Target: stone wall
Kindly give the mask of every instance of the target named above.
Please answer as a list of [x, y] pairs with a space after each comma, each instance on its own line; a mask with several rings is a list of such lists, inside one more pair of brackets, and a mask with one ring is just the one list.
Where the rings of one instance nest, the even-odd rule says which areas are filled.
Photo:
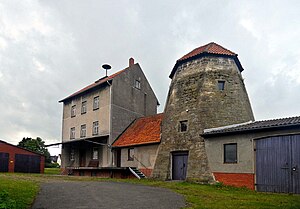
[[[171, 164], [173, 151], [189, 151], [188, 157], [187, 180], [212, 181], [213, 179], [208, 163], [205, 147], [204, 140], [200, 135], [205, 128], [211, 128], [249, 121], [254, 119], [251, 107], [242, 77], [234, 60], [230, 57], [225, 57], [221, 56], [208, 56], [202, 57], [180, 64], [177, 69], [170, 86], [168, 97], [165, 109], [165, 116], [162, 125], [162, 138], [155, 166], [153, 172], [152, 177], [162, 179], [172, 179], [172, 169]], [[187, 120], [187, 131], [183, 132], [179, 132], [179, 122]], [[218, 88], [218, 81], [225, 81], [225, 90], [219, 90]]]

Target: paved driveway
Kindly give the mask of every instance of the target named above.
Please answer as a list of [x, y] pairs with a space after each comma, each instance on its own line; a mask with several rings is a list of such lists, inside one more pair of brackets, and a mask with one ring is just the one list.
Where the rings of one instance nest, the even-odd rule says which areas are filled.
[[178, 209], [185, 206], [184, 198], [180, 195], [177, 194], [166, 189], [146, 186], [123, 183], [107, 182], [55, 182], [51, 183], [42, 184], [41, 189], [33, 205], [32, 209], [109, 209]]

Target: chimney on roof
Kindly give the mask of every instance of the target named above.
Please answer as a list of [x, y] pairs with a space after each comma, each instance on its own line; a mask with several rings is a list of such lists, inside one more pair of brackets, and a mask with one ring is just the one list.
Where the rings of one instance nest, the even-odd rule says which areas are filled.
[[129, 67], [133, 65], [134, 65], [134, 59], [131, 57], [129, 60]]

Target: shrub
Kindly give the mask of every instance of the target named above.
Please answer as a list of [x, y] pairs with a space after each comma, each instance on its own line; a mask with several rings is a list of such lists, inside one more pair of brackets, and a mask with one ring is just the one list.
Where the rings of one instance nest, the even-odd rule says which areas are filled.
[[15, 209], [16, 207], [16, 201], [10, 198], [8, 192], [6, 190], [2, 190], [0, 193], [0, 209]]

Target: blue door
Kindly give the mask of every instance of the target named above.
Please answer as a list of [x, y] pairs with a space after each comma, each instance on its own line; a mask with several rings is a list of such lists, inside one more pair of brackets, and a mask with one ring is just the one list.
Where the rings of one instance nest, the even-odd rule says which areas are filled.
[[173, 152], [172, 155], [172, 180], [185, 180], [186, 178], [187, 167], [188, 157], [188, 152]]
[[270, 137], [256, 140], [256, 181], [257, 191], [269, 192], [290, 193], [300, 193], [300, 176], [299, 172], [300, 158], [300, 135], [290, 135], [288, 136], [282, 136]]

